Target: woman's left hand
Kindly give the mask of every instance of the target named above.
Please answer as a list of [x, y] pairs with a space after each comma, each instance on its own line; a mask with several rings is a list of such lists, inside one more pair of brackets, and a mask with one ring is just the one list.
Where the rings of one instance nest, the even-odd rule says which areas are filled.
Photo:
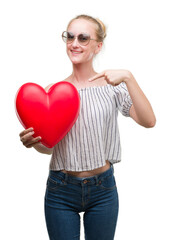
[[121, 82], [125, 82], [130, 78], [130, 74], [132, 74], [127, 70], [116, 70], [110, 69], [112, 70], [106, 70], [102, 72], [97, 74], [93, 77], [88, 80], [89, 81], [93, 81], [98, 79], [99, 78], [104, 77], [108, 84], [110, 84], [114, 86], [116, 86], [120, 84]]

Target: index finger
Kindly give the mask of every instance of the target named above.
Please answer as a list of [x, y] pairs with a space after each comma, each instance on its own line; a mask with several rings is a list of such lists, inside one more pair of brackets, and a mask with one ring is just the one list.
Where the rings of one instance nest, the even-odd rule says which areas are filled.
[[103, 76], [104, 76], [105, 72], [105, 71], [102, 72], [97, 74], [93, 77], [88, 79], [90, 80], [88, 81], [92, 81], [97, 79]]
[[26, 129], [19, 134], [20, 138], [21, 137], [30, 132], [34, 130], [33, 129], [32, 127], [27, 129]]

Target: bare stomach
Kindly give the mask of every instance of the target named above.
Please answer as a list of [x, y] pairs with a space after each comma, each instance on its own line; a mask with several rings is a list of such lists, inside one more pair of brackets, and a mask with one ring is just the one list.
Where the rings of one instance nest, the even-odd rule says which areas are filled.
[[61, 170], [61, 171], [70, 175], [82, 178], [83, 177], [90, 177], [101, 173], [109, 169], [110, 167], [110, 163], [107, 159], [106, 161], [106, 165], [104, 166], [93, 170], [87, 171], [76, 172], [72, 171]]

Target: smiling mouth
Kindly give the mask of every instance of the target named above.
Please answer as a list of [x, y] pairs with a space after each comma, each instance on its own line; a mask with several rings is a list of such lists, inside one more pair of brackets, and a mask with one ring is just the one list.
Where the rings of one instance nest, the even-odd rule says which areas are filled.
[[72, 53], [75, 54], [79, 54], [83, 52], [71, 50]]

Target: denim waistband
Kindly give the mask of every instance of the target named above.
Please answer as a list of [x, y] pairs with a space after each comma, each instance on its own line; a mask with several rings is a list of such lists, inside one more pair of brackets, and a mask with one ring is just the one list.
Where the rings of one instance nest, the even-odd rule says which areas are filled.
[[102, 181], [104, 179], [114, 174], [114, 171], [113, 164], [111, 164], [110, 168], [107, 170], [99, 174], [93, 176], [80, 178], [75, 176], [70, 175], [61, 171], [57, 171], [51, 170], [49, 171], [49, 175], [51, 175], [60, 179], [64, 180], [65, 182], [69, 182], [74, 184], [78, 184], [85, 183], [85, 179], [86, 181], [86, 183], [91, 184], [98, 183], [100, 179]]

